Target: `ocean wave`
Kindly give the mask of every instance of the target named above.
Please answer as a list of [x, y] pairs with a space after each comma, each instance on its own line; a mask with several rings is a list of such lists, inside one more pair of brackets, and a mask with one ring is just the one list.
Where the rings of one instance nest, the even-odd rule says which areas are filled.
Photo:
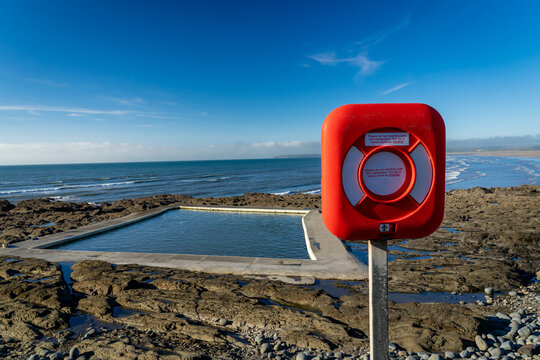
[[313, 190], [302, 192], [302, 194], [313, 195], [320, 195], [321, 193], [321, 189], [315, 189], [317, 190]]
[[37, 188], [27, 189], [20, 189], [8, 190], [0, 191], [0, 195], [20, 194], [31, 193], [42, 193], [57, 192], [65, 190], [76, 189], [99, 188], [105, 188], [125, 185], [134, 184], [134, 181], [125, 181], [123, 182], [117, 182], [94, 184], [68, 185], [61, 186], [57, 187]]
[[279, 196], [288, 195], [292, 194], [292, 192], [290, 191], [286, 191], [282, 192], [272, 192], [271, 194]]
[[457, 180], [457, 179], [461, 173], [461, 171], [457, 171], [457, 170], [455, 171], [447, 171], [445, 175], [445, 181], [448, 182], [453, 180]]

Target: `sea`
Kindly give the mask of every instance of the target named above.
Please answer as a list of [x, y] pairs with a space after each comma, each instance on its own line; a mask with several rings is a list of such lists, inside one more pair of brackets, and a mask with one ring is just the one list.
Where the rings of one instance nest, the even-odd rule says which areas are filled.
[[[97, 203], [167, 193], [179, 193], [197, 197], [213, 197], [232, 196], [258, 192], [281, 195], [292, 194], [320, 194], [320, 182], [321, 174], [319, 158], [282, 158], [274, 159], [199, 161], [80, 164], [48, 165], [0, 166], [0, 199], [6, 199], [15, 204], [25, 199], [45, 197], [64, 201]], [[473, 156], [468, 155], [448, 155], [446, 159], [446, 190], [478, 187], [503, 187], [527, 184], [540, 185], [540, 159], [536, 158]]]

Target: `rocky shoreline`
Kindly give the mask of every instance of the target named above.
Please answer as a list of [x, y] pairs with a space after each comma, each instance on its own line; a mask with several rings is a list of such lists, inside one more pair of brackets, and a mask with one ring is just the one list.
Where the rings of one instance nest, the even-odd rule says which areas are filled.
[[[41, 260], [2, 257], [0, 248], [0, 357], [11, 359], [229, 359], [328, 359], [339, 358], [366, 359], [368, 351], [368, 305], [365, 283], [331, 282], [330, 286], [342, 290], [337, 293], [320, 284], [308, 286], [293, 285], [258, 277], [224, 276], [137, 265], [113, 265], [95, 260], [73, 264], [55, 264]], [[521, 186], [513, 188], [456, 190], [447, 192], [445, 218], [439, 230], [425, 239], [392, 242], [389, 285], [391, 293], [445, 293], [465, 294], [461, 303], [390, 303], [391, 358], [408, 360], [453, 358], [482, 359], [539, 358], [540, 310], [539, 259], [540, 186]], [[7, 244], [126, 215], [130, 213], [178, 202], [191, 205], [210, 205], [317, 208], [321, 198], [311, 195], [291, 195], [247, 194], [241, 197], [200, 199], [179, 195], [164, 195], [96, 205], [55, 202], [48, 199], [27, 200], [15, 205], [0, 201], [0, 239]], [[481, 302], [469, 301], [465, 293], [479, 293], [490, 292]]]

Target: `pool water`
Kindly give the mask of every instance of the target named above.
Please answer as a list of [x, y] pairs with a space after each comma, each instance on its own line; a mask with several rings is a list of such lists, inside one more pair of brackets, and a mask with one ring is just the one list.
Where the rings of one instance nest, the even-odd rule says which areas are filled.
[[159, 253], [260, 257], [299, 259], [309, 259], [300, 215], [237, 213], [178, 210], [174, 209], [149, 219], [75, 241], [53, 247], [62, 250]]

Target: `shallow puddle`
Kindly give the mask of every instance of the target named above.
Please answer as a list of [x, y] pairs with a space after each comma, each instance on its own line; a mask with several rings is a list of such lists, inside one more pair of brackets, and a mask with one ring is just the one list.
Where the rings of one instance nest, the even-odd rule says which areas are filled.
[[456, 230], [455, 228], [445, 227], [441, 227], [439, 228], [447, 231], [451, 233], [463, 233], [463, 231]]
[[485, 301], [485, 293], [480, 293], [454, 294], [446, 292], [424, 292], [422, 293], [388, 293], [389, 300], [399, 303], [415, 302], [422, 303], [438, 303], [457, 304], [461, 301], [468, 303], [476, 302], [478, 300]]
[[77, 337], [83, 335], [88, 332], [90, 328], [105, 330], [112, 330], [119, 329], [123, 327], [123, 325], [114, 323], [107, 323], [99, 320], [93, 316], [80, 312], [70, 318], [69, 323], [69, 329], [72, 333], [72, 337]]

